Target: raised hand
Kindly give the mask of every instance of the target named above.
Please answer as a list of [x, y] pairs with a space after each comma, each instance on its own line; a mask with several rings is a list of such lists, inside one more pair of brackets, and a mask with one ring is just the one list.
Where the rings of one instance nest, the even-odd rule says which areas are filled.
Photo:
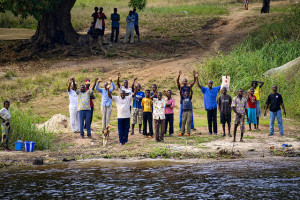
[[112, 82], [112, 78], [111, 77], [107, 78], [110, 79], [108, 80]]
[[118, 76], [119, 79], [121, 77], [121, 73], [119, 71]]
[[137, 76], [134, 80], [134, 82], [138, 79]]
[[180, 69], [179, 74], [180, 75], [182, 75], [182, 71]]
[[199, 74], [197, 73], [199, 72], [193, 71], [194, 77], [196, 77], [197, 78]]

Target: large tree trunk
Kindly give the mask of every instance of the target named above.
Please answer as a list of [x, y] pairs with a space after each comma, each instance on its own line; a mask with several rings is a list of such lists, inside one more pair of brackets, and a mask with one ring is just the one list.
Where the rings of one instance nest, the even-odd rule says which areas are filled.
[[57, 7], [56, 11], [52, 13], [47, 13], [43, 14], [41, 19], [38, 21], [38, 25], [37, 30], [35, 34], [32, 38], [32, 43], [33, 41], [35, 47], [47, 47], [51, 40], [55, 35], [57, 27], [57, 26], [61, 26], [60, 27], [64, 33], [64, 38], [66, 42], [70, 44], [74, 44], [78, 39], [79, 35], [74, 29], [72, 26], [71, 21], [71, 10], [74, 5], [76, 1], [77, 0], [61, 0], [61, 2]]

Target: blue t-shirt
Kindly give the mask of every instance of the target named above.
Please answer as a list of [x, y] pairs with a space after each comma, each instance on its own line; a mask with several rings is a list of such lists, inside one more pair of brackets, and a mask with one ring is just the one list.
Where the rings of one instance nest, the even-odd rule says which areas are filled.
[[221, 87], [222, 86], [217, 86], [219, 87], [214, 87], [210, 90], [209, 88], [204, 87], [203, 86], [201, 90], [204, 95], [204, 102], [205, 110], [212, 110], [217, 108], [217, 103], [216, 98], [219, 91]]
[[190, 96], [186, 98], [186, 97], [183, 96], [182, 99], [182, 109], [185, 110], [191, 110], [192, 109], [191, 98]]
[[113, 13], [112, 15], [111, 13], [112, 27], [115, 28], [119, 28], [119, 21], [114, 20], [112, 19], [116, 19], [120, 20], [120, 15], [118, 14]]
[[[137, 108], [140, 109], [143, 107], [141, 106], [142, 98], [146, 97], [145, 96], [145, 93], [142, 91], [138, 91], [136, 94], [136, 95], [133, 101], [133, 108]], [[139, 99], [140, 97], [140, 101]]]
[[134, 25], [137, 26], [138, 25], [138, 21], [139, 19], [138, 14], [134, 12], [133, 14], [135, 17]]

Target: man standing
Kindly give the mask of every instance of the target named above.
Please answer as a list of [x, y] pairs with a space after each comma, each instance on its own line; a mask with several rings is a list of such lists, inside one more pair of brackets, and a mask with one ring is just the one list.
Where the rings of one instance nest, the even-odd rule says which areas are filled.
[[118, 73], [117, 85], [120, 91], [121, 93], [121, 91], [125, 91], [125, 95], [128, 96], [132, 94], [133, 93], [131, 88], [129, 86], [128, 80], [124, 80], [123, 85], [120, 85], [120, 79], [121, 75], [122, 74]]
[[103, 13], [103, 7], [100, 7], [100, 10], [98, 14], [98, 19], [102, 20], [102, 29], [100, 29], [100, 38], [102, 42], [103, 40], [103, 38], [105, 30], [105, 19], [107, 19], [106, 15]]
[[92, 138], [91, 135], [91, 126], [90, 128], [91, 122], [91, 113], [90, 98], [93, 91], [98, 80], [98, 78], [95, 78], [95, 81], [92, 88], [87, 90], [86, 91], [86, 87], [83, 85], [80, 86], [80, 90], [76, 88], [78, 87], [77, 86], [75, 82], [75, 78], [73, 78], [73, 84], [75, 87], [76, 93], [78, 97], [78, 100], [77, 109], [79, 113], [80, 125], [80, 130], [82, 140], [84, 137], [84, 123], [85, 121], [87, 132], [87, 134], [88, 138]]
[[238, 90], [238, 94], [237, 96], [233, 98], [232, 104], [232, 108], [235, 114], [235, 116], [234, 137], [233, 142], [236, 142], [236, 136], [237, 128], [240, 124], [241, 136], [240, 142], [243, 142], [243, 136], [245, 128], [244, 126], [245, 116], [246, 114], [247, 118], [247, 122], [248, 120], [249, 122], [248, 115], [247, 107], [248, 109], [247, 100], [243, 95], [243, 90], [241, 89]]
[[162, 97], [162, 93], [156, 91], [155, 96], [156, 94], [157, 98], [154, 98], [154, 95], [150, 98], [153, 99], [153, 117], [155, 125], [155, 136], [156, 142], [164, 142], [165, 121], [165, 113], [164, 115], [166, 102]]
[[172, 136], [174, 133], [174, 129], [173, 125], [174, 119], [174, 112], [173, 110], [175, 106], [175, 101], [171, 96], [172, 93], [171, 90], [167, 90], [169, 91], [165, 92], [165, 99], [166, 103], [165, 112], [165, 134], [167, 133], [168, 123], [169, 125], [169, 136]]
[[[112, 109], [112, 104], [111, 100], [108, 96], [107, 91], [107, 87], [109, 87], [109, 85], [106, 81], [104, 84], [104, 88], [99, 88], [99, 83], [103, 81], [103, 78], [102, 78], [97, 82], [96, 89], [102, 96], [101, 106], [102, 118], [102, 132], [104, 132], [105, 128], [110, 124], [110, 120]], [[115, 85], [110, 77], [109, 80], [111, 84], [112, 88], [109, 89], [109, 92], [112, 93], [115, 89]]]
[[133, 16], [135, 17], [134, 26], [136, 34], [138, 38], [138, 42], [140, 42], [140, 40], [139, 27], [138, 22], [139, 18], [137, 13], [136, 12], [136, 8], [134, 8], [133, 11]]
[[[259, 91], [262, 87], [264, 84], [264, 82], [262, 81], [252, 81], [251, 85], [254, 89], [254, 95], [256, 98], [255, 106], [256, 108], [257, 125], [257, 130], [259, 130], [259, 118], [261, 115], [261, 111], [260, 104], [259, 99], [260, 101], [260, 91]], [[258, 84], [258, 83], [260, 83], [259, 87]]]
[[133, 11], [130, 11], [128, 16], [126, 18], [127, 25], [126, 28], [126, 34], [123, 41], [124, 45], [126, 43], [129, 36], [130, 34], [130, 37], [131, 35], [130, 40], [131, 45], [134, 41], [134, 26], [135, 18], [133, 14]]
[[[93, 99], [95, 99], [93, 92], [94, 88], [91, 93], [90, 102], [91, 111], [90, 126], [91, 127], [93, 117], [94, 107]], [[85, 79], [85, 89], [87, 92], [90, 88], [90, 79]], [[86, 123], [84, 126], [84, 129], [86, 129]]]
[[[80, 127], [79, 112], [78, 114], [77, 108], [78, 98], [76, 92], [75, 87], [73, 83], [73, 78], [70, 78], [69, 84], [68, 85], [69, 103], [70, 121], [70, 125], [74, 133], [79, 133]], [[72, 89], [71, 87], [72, 85]]]
[[110, 41], [113, 42], [114, 36], [114, 32], [116, 31], [115, 43], [117, 43], [118, 39], [119, 31], [119, 26], [120, 16], [117, 12], [117, 8], [114, 8], [114, 12], [115, 13], [111, 14], [112, 26], [111, 36]]
[[[135, 97], [133, 101], [132, 121], [132, 128], [131, 135], [134, 135], [134, 128], [136, 123], [138, 122], [139, 126], [139, 133], [142, 134], [142, 127], [143, 115], [143, 111], [141, 103], [142, 103], [142, 99], [145, 97], [145, 93], [142, 91], [141, 90], [141, 86], [138, 82], [137, 84], [137, 92]], [[136, 77], [132, 85], [132, 89], [134, 90], [135, 82], [137, 79]]]
[[222, 89], [222, 93], [224, 93], [220, 96], [219, 97], [217, 103], [218, 101], [218, 107], [220, 114], [220, 121], [222, 125], [223, 129], [223, 136], [226, 136], [225, 131], [225, 126], [227, 122], [228, 126], [228, 134], [231, 138], [233, 136], [230, 134], [231, 124], [231, 108], [232, 100], [231, 96], [227, 94], [227, 89], [228, 88], [224, 87]]
[[200, 85], [198, 78], [198, 74], [196, 74], [197, 78], [197, 82], [198, 86], [201, 90], [204, 96], [204, 103], [205, 109], [207, 112], [207, 116], [208, 124], [209, 134], [212, 134], [212, 124], [213, 126], [213, 131], [216, 136], [218, 131], [217, 128], [217, 103], [216, 98], [221, 86], [216, 87], [212, 87], [213, 85], [213, 81], [211, 80], [208, 81], [208, 88], [204, 87], [205, 86]]
[[[189, 96], [190, 96], [192, 92], [192, 88], [194, 85], [196, 81], [196, 74], [197, 73], [193, 72], [194, 76], [194, 80], [192, 84], [189, 84], [186, 78], [184, 78], [182, 84], [180, 84], [180, 77], [182, 74], [182, 72], [180, 70], [179, 73], [177, 80], [177, 86], [179, 91], [181, 92], [180, 97], [180, 116], [179, 127], [181, 130], [182, 122], [183, 107], [182, 104], [182, 97], [183, 97], [185, 92], [188, 92]], [[191, 129], [193, 130], [197, 130], [194, 128], [193, 113], [193, 107], [192, 107], [191, 112], [192, 117], [191, 122]], [[191, 101], [191, 107], [192, 105], [192, 103]]]
[[275, 85], [272, 86], [273, 93], [269, 95], [267, 100], [266, 103], [264, 116], [266, 116], [267, 110], [267, 109], [270, 105], [270, 121], [269, 136], [273, 136], [274, 134], [274, 125], [275, 117], [277, 118], [279, 131], [282, 136], [284, 135], [283, 125], [282, 114], [280, 106], [283, 108], [284, 114], [286, 117], [286, 113], [284, 105], [282, 96], [278, 93], [277, 92], [277, 86]]
[[117, 110], [118, 127], [119, 137], [119, 141], [122, 146], [128, 142], [128, 136], [130, 125], [130, 107], [132, 99], [134, 98], [137, 92], [137, 87], [135, 87], [135, 90], [133, 94], [128, 96], [125, 95], [125, 91], [122, 90], [120, 94], [120, 96], [112, 96], [107, 87], [107, 93], [109, 97], [110, 98], [114, 101], [116, 102]]

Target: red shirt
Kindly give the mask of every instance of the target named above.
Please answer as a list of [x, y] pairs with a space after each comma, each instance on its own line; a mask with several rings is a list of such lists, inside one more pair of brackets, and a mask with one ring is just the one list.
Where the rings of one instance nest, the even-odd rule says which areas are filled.
[[[94, 107], [94, 104], [92, 99], [90, 97], [90, 107]], [[89, 89], [85, 88], [86, 91]]]
[[256, 97], [253, 95], [254, 96], [249, 95], [248, 102], [248, 107], [251, 108], [256, 108], [255, 101], [256, 101]]
[[105, 26], [105, 23], [104, 18], [107, 16], [103, 13], [100, 13], [99, 11], [97, 19], [98, 17], [99, 19], [102, 18], [102, 26]]

